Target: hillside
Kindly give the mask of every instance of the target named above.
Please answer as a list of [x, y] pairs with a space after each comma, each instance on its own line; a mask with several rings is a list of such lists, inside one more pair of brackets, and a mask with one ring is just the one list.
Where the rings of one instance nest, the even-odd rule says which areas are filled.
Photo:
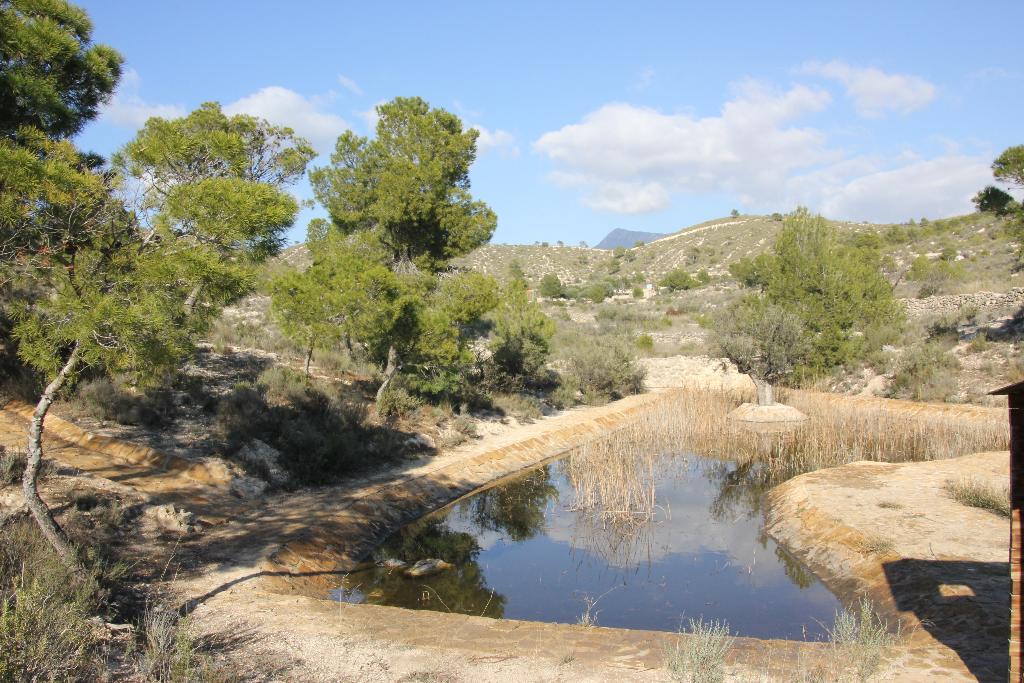
[[628, 230], [624, 229], [615, 229], [608, 233], [596, 246], [596, 248], [610, 250], [618, 247], [629, 248], [635, 246], [638, 242], [646, 244], [666, 236], [664, 233], [658, 233]]
[[[684, 268], [692, 273], [704, 269], [713, 277], [729, 279], [728, 264], [744, 257], [752, 257], [769, 250], [782, 226], [781, 222], [768, 216], [742, 216], [717, 219], [689, 227], [641, 246], [627, 249], [619, 260], [601, 249], [565, 246], [517, 245], [488, 245], [458, 260], [460, 265], [505, 279], [512, 265], [517, 263], [534, 283], [547, 273], [554, 273], [565, 283], [579, 283], [602, 278], [610, 274], [656, 280], [673, 269]], [[986, 290], [1003, 291], [1024, 284], [1024, 275], [1013, 270], [1017, 245], [1008, 237], [1002, 220], [988, 214], [979, 213], [916, 224], [877, 224], [831, 221], [841, 235], [863, 234], [877, 236], [881, 241], [883, 253], [892, 258], [888, 268], [893, 281], [899, 281], [898, 296], [916, 297], [922, 285], [907, 280], [904, 273], [919, 255], [936, 262], [943, 253], [954, 265], [954, 277], [938, 284], [937, 294], [958, 293]]]

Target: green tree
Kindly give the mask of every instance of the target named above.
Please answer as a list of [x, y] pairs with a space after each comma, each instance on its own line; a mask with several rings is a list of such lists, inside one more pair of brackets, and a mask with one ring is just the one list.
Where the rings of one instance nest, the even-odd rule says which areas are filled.
[[1015, 187], [1024, 188], [1024, 145], [1017, 145], [1008, 148], [995, 159], [992, 165], [993, 173], [995, 179]]
[[95, 117], [99, 108], [112, 94], [121, 75], [122, 59], [120, 54], [108, 46], [92, 44], [92, 23], [84, 10], [72, 4], [47, 0], [1, 0], [0, 5], [0, 136], [7, 138], [20, 137], [22, 128], [36, 129], [51, 139], [69, 138], [78, 132], [84, 124]]
[[659, 282], [659, 286], [668, 288], [672, 291], [679, 291], [693, 289], [699, 286], [700, 283], [695, 279], [684, 269], [678, 268], [665, 274]]
[[473, 200], [470, 194], [469, 168], [475, 159], [478, 133], [475, 129], [464, 130], [458, 117], [440, 108], [432, 108], [420, 98], [398, 98], [377, 107], [379, 117], [373, 141], [348, 131], [339, 138], [329, 166], [315, 169], [310, 175], [316, 199], [326, 207], [336, 228], [344, 234], [371, 230], [389, 250], [394, 262], [410, 262], [421, 269], [436, 273], [452, 258], [466, 254], [489, 240], [496, 226], [496, 216], [486, 204]]
[[756, 385], [758, 405], [774, 405], [773, 385], [787, 378], [806, 360], [809, 349], [808, 338], [800, 317], [755, 295], [740, 300], [715, 319], [713, 343], [719, 354], [735, 363], [740, 372], [748, 374]]
[[47, 295], [20, 302], [14, 333], [21, 359], [48, 379], [47, 385], [39, 397], [29, 426], [27, 463], [22, 482], [26, 504], [44, 534], [67, 565], [82, 570], [71, 546], [38, 494], [36, 481], [42, 456], [42, 440], [46, 416], [59, 392], [70, 392], [84, 367], [108, 373], [133, 372], [141, 382], [156, 380], [189, 349], [189, 329], [179, 324], [180, 296], [173, 279], [174, 245], [148, 238], [130, 213], [113, 198], [108, 177], [83, 170], [61, 203], [46, 206], [46, 220], [59, 221], [66, 239], [61, 249], [51, 250], [44, 258], [20, 264], [22, 275], [34, 278]]
[[972, 200], [979, 212], [993, 213], [997, 215], [1005, 215], [1015, 208], [1016, 203], [1012, 196], [1006, 192], [993, 186], [987, 186], [976, 194]]
[[811, 368], [818, 371], [844, 364], [864, 356], [870, 336], [863, 333], [871, 327], [897, 324], [902, 321], [902, 311], [881, 271], [881, 256], [879, 250], [869, 245], [841, 243], [834, 230], [825, 219], [801, 209], [788, 216], [774, 246], [773, 266], [768, 276], [765, 291], [766, 300], [797, 315], [811, 335], [812, 352], [807, 360]]
[[769, 277], [775, 266], [772, 254], [762, 253], [752, 259], [745, 256], [729, 265], [729, 272], [734, 277], [745, 287], [755, 287], [763, 289], [768, 283]]
[[529, 301], [526, 288], [519, 282], [512, 282], [502, 291], [501, 304], [494, 312], [494, 337], [490, 344], [492, 355], [491, 361], [497, 372], [498, 381], [506, 387], [514, 387], [539, 376], [544, 367], [550, 352], [550, 346], [555, 330], [555, 325], [543, 312], [537, 304]]
[[337, 341], [340, 333], [338, 326], [331, 322], [333, 310], [329, 300], [330, 282], [326, 280], [324, 270], [316, 267], [311, 267], [304, 271], [290, 271], [275, 279], [271, 284], [271, 314], [285, 336], [305, 350], [304, 372], [308, 379], [314, 351]]
[[457, 315], [449, 305], [456, 294], [440, 275], [451, 259], [469, 252], [490, 240], [497, 222], [494, 212], [470, 195], [469, 168], [475, 159], [477, 130], [464, 130], [458, 117], [442, 109], [432, 108], [420, 98], [398, 98], [377, 108], [379, 116], [375, 138], [371, 140], [348, 132], [339, 137], [330, 166], [314, 169], [310, 174], [315, 196], [328, 211], [334, 233], [340, 236], [360, 236], [381, 246], [378, 262], [399, 276], [401, 292], [395, 324], [385, 329], [386, 349], [382, 363], [384, 377], [378, 397], [401, 369], [410, 384], [422, 393], [446, 393], [466, 382], [464, 373], [473, 358], [467, 342], [476, 333], [471, 318], [485, 308], [487, 297], [455, 296], [462, 307]]
[[552, 273], [547, 273], [541, 280], [539, 289], [540, 295], [549, 298], [561, 298], [565, 296], [564, 286], [556, 274]]
[[184, 318], [202, 326], [219, 307], [247, 293], [253, 286], [253, 266], [279, 250], [298, 212], [298, 204], [285, 188], [300, 178], [315, 153], [311, 145], [288, 128], [273, 126], [263, 120], [246, 115], [226, 116], [217, 103], [206, 103], [187, 116], [170, 120], [157, 117], [149, 119], [133, 140], [114, 156], [115, 168], [144, 189], [136, 209], [139, 217], [159, 238], [182, 246], [176, 280], [189, 291], [183, 302]]
[[[1008, 148], [995, 159], [992, 165], [993, 175], [996, 180], [1016, 188], [1024, 188], [1024, 145], [1018, 145]], [[989, 192], [990, 187], [979, 193], [979, 197], [987, 193], [986, 199], [991, 200], [995, 199], [997, 203], [1002, 202], [1004, 213], [1008, 220], [1007, 229], [1019, 241], [1018, 256], [1018, 266], [1024, 263], [1024, 207], [1018, 202], [1005, 200], [994, 192]]]
[[[155, 202], [131, 210], [122, 203], [121, 175], [95, 168], [95, 159], [77, 154], [67, 142], [48, 140], [36, 132], [29, 137], [46, 169], [55, 169], [48, 181], [56, 187], [43, 204], [19, 205], [9, 214], [4, 212], [5, 230], [11, 229], [8, 216], [37, 227], [36, 234], [46, 237], [38, 250], [22, 249], [12, 263], [20, 277], [31, 278], [45, 295], [20, 300], [14, 332], [20, 357], [49, 381], [39, 398], [29, 429], [29, 453], [22, 486], [28, 507], [59, 555], [72, 566], [78, 565], [72, 548], [38, 495], [36, 480], [42, 453], [42, 436], [49, 408], [59, 392], [70, 393], [84, 368], [93, 373], [129, 373], [141, 384], [157, 381], [190, 351], [193, 340], [222, 307], [250, 289], [250, 265], [270, 251], [278, 236], [291, 222], [297, 210], [295, 202], [271, 182], [234, 177], [225, 171], [213, 176], [197, 174], [190, 180], [163, 184], [167, 174], [178, 172], [173, 162], [144, 165], [133, 153], [146, 145], [131, 146], [119, 156], [119, 165], [140, 179], [154, 180], [147, 196], [162, 185], [165, 191]], [[6, 172], [31, 174], [40, 167], [30, 163]], [[209, 150], [191, 160], [209, 162]], [[255, 126], [267, 129], [266, 123], [253, 120]], [[213, 135], [219, 145], [225, 137]], [[263, 157], [256, 152], [250, 162]]]

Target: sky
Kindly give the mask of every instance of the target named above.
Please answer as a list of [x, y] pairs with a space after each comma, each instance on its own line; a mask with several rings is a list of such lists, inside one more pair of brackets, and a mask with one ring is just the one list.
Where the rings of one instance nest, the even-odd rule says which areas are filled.
[[[111, 45], [125, 56], [125, 73], [114, 98], [78, 137], [80, 147], [109, 155], [130, 139], [149, 116], [180, 117], [206, 101], [219, 101], [229, 113], [246, 112], [295, 129], [322, 153], [313, 166], [325, 165], [340, 131], [373, 135], [374, 106], [397, 96], [419, 96], [460, 116], [466, 126], [479, 129], [478, 159], [471, 170], [472, 193], [498, 213], [497, 243], [595, 242], [615, 227], [667, 233], [738, 210], [745, 213], [786, 212], [801, 204], [834, 219], [891, 222], [968, 213], [972, 195], [992, 181], [990, 163], [1006, 147], [1024, 143], [1019, 117], [1024, 105], [1024, 71], [1018, 34], [1024, 15], [1021, 0], [985, 2], [984, 9], [966, 2], [596, 2], [277, 2], [80, 0], [95, 24], [94, 41]], [[289, 237], [301, 242], [309, 218], [326, 213], [316, 207], [305, 209]], [[300, 198], [312, 197], [304, 180], [293, 189]]]

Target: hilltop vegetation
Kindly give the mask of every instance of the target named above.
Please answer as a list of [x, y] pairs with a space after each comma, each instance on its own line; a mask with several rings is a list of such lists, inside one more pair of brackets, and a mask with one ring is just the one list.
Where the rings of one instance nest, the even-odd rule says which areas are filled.
[[[645, 245], [609, 251], [562, 245], [515, 245], [489, 244], [455, 261], [462, 266], [502, 278], [517, 264], [531, 283], [538, 283], [545, 274], [554, 273], [565, 284], [580, 284], [613, 276], [655, 282], [679, 267], [695, 275], [703, 269], [719, 281], [735, 281], [729, 266], [744, 258], [752, 259], [770, 249], [782, 227], [782, 216], [742, 216], [717, 219], [691, 226]], [[1015, 268], [1019, 246], [1009, 217], [981, 212], [943, 219], [924, 219], [901, 224], [875, 224], [828, 220], [841, 236], [873, 235], [889, 257], [884, 265], [888, 276], [897, 284], [897, 297], [916, 297], [926, 283], [925, 295], [988, 290], [1002, 291], [1024, 284], [1024, 277]], [[932, 265], [941, 261], [959, 264], [943, 273], [921, 265], [911, 272], [915, 260]]]

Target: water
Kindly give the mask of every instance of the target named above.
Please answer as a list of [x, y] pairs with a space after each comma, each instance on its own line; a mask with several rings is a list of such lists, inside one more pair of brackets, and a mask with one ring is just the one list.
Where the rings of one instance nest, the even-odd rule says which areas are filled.
[[408, 562], [437, 557], [455, 567], [425, 578], [407, 578], [401, 570], [376, 567], [349, 574], [331, 596], [336, 600], [548, 622], [576, 623], [588, 614], [599, 626], [675, 631], [693, 618], [724, 620], [737, 635], [766, 638], [820, 639], [833, 621], [839, 602], [815, 577], [764, 533], [760, 506], [763, 492], [757, 469], [693, 456], [672, 455], [644, 461], [653, 489], [653, 515], [635, 515], [600, 508], [578, 509], [587, 496], [565, 460], [556, 462], [464, 499], [399, 530], [373, 553], [375, 563], [392, 557]]

